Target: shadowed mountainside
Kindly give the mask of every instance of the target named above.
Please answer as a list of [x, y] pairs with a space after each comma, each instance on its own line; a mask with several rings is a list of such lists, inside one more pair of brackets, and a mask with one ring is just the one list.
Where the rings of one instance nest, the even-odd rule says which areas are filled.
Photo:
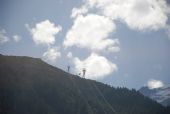
[[125, 88], [115, 88], [105, 84], [91, 80], [84, 79], [74, 75], [69, 74], [63, 71], [44, 62], [40, 59], [28, 57], [6, 56], [0, 55], [0, 114], [169, 114], [168, 109], [164, 107], [152, 100], [144, 96], [135, 90], [129, 90]]

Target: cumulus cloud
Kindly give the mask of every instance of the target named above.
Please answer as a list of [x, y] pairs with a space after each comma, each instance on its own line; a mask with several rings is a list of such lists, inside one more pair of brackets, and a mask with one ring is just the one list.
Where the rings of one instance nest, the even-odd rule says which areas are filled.
[[159, 88], [164, 86], [163, 82], [159, 80], [152, 79], [150, 80], [149, 80], [147, 84], [148, 88], [152, 89]]
[[29, 30], [35, 43], [38, 44], [48, 44], [46, 45], [54, 44], [55, 42], [55, 37], [62, 29], [62, 27], [60, 25], [56, 26], [54, 26], [56, 25], [48, 20], [47, 20], [37, 23], [35, 27], [34, 28], [30, 28], [27, 24], [26, 26]]
[[72, 52], [68, 52], [67, 56], [68, 58], [72, 58], [73, 57]]
[[75, 68], [77, 73], [81, 72], [84, 67], [86, 70], [86, 78], [91, 79], [99, 79], [103, 78], [108, 75], [118, 70], [117, 66], [115, 66], [117, 65], [107, 60], [108, 59], [95, 53], [92, 53], [89, 57], [84, 60], [81, 60], [78, 58], [77, 57], [75, 58], [74, 59]]
[[52, 47], [48, 48], [48, 49], [45, 53], [44, 51], [43, 58], [44, 60], [48, 62], [54, 62], [61, 57], [61, 53], [59, 52], [59, 48], [57, 47]]
[[5, 43], [9, 41], [9, 39], [6, 35], [6, 31], [3, 29], [1, 30], [0, 31], [0, 42], [1, 44]]
[[86, 6], [86, 9], [97, 9], [97, 13], [99, 13], [108, 17], [112, 19], [113, 20], [120, 20], [124, 23], [125, 23], [132, 29], [143, 30], [148, 29], [153, 30], [157, 30], [163, 28], [165, 28], [168, 17], [168, 15], [170, 12], [170, 11], [166, 2], [166, 0], [86, 0], [85, 4], [87, 4], [83, 6]]
[[85, 5], [84, 5], [79, 8], [73, 8], [72, 11], [71, 18], [74, 18], [78, 16], [79, 15], [84, 14], [88, 12], [88, 7]]
[[15, 42], [19, 42], [21, 39], [22, 38], [18, 35], [15, 35], [14, 34], [13, 39]]
[[118, 39], [109, 39], [109, 34], [115, 30], [115, 24], [109, 19], [107, 17], [94, 14], [88, 14], [87, 16], [79, 15], [74, 21], [74, 23], [72, 27], [68, 32], [64, 41], [64, 46], [67, 47], [76, 46], [78, 47], [90, 49], [90, 50], [95, 51], [107, 50], [112, 51], [118, 51], [118, 48], [117, 50], [119, 44]]

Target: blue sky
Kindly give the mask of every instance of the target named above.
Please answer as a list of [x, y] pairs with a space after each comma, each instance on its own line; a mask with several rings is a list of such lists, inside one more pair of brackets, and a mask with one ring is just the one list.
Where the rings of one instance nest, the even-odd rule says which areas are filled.
[[130, 88], [139, 88], [145, 85], [153, 86], [150, 88], [159, 87], [170, 82], [170, 60], [169, 62], [170, 54], [170, 11], [169, 0], [129, 0], [125, 1], [121, 0], [76, 0], [72, 1], [68, 0], [0, 0], [0, 53], [6, 55], [11, 55], [28, 56], [41, 58], [48, 63], [65, 70], [69, 64], [71, 67], [71, 73], [76, 74], [81, 73], [83, 68], [87, 69], [86, 74], [86, 78], [97, 80], [114, 86], [124, 86]]

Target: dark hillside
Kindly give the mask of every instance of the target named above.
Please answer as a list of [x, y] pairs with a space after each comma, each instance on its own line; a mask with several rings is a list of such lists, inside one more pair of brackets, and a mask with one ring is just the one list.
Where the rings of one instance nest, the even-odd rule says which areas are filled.
[[0, 114], [115, 114], [168, 114], [168, 108], [165, 108], [159, 104], [154, 101], [150, 100], [149, 98], [145, 97], [135, 90], [129, 90], [125, 88], [114, 88], [104, 84], [95, 81], [84, 79], [74, 75], [69, 74], [65, 72], [42, 61], [41, 59], [26, 57], [6, 56], [0, 55]]

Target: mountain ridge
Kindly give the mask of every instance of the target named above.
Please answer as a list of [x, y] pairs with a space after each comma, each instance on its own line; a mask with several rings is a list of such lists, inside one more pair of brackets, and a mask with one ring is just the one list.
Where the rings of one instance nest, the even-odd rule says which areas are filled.
[[158, 88], [153, 89], [149, 89], [147, 86], [145, 87], [140, 88], [139, 91], [139, 92], [148, 97], [156, 101], [164, 106], [170, 106], [170, 85], [165, 85], [165, 86]]
[[103, 83], [92, 80], [81, 78], [75, 75], [70, 74], [59, 69], [46, 63], [39, 59], [28, 57], [9, 56], [1, 55], [0, 58], [0, 106], [0, 113], [3, 114], [65, 114], [169, 114], [169, 109], [165, 108], [159, 104], [152, 100], [144, 96], [134, 89], [130, 90], [126, 88], [115, 88]]

